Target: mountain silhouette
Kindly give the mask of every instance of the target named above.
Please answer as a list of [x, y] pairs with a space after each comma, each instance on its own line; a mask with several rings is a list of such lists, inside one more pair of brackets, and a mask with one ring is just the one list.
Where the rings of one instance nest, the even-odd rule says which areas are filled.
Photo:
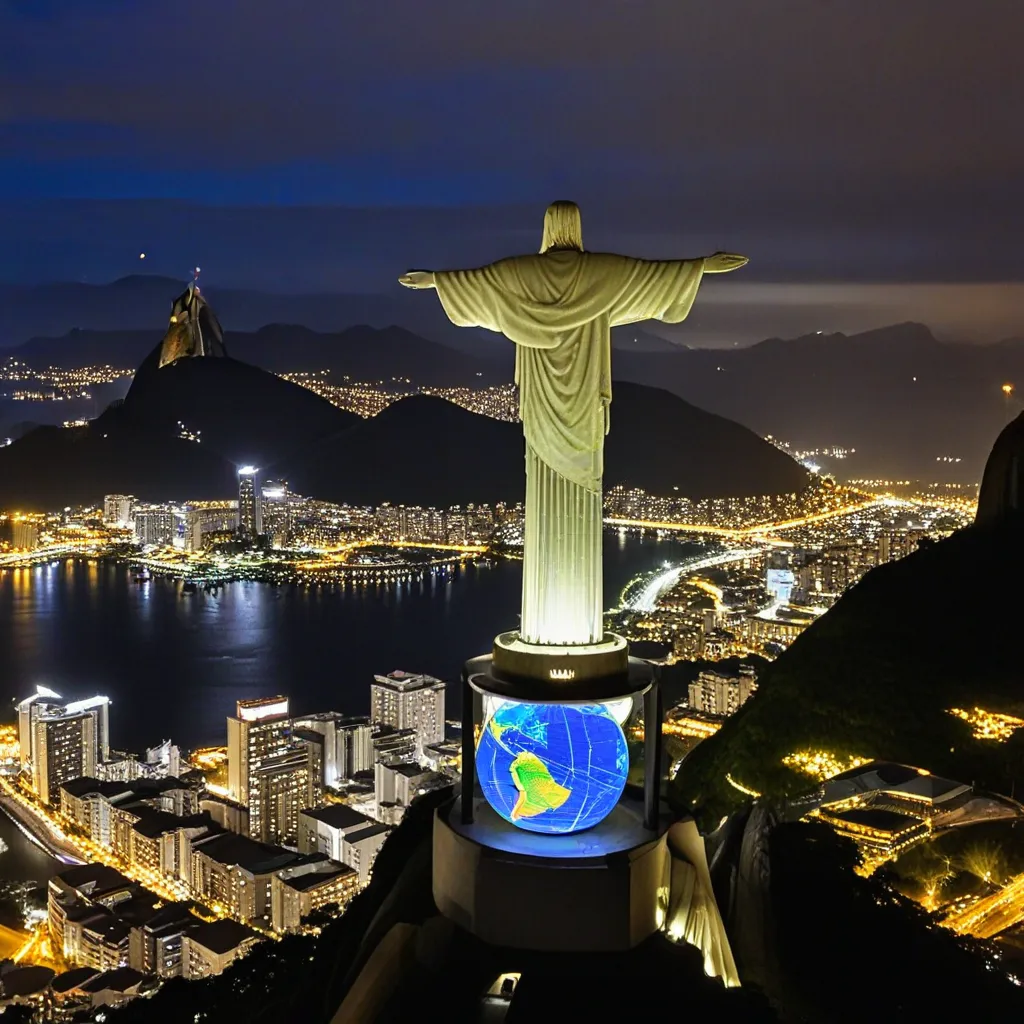
[[[101, 416], [81, 428], [38, 427], [0, 450], [0, 507], [50, 510], [72, 504], [93, 504], [107, 493], [131, 493], [148, 501], [227, 498], [237, 493], [237, 467], [246, 463], [264, 467], [359, 422], [359, 417], [336, 407], [305, 388], [231, 357], [185, 358], [160, 368], [161, 345], [157, 345], [138, 369], [125, 400], [113, 403]], [[181, 438], [183, 431], [200, 438], [199, 443]]]
[[[614, 330], [614, 378], [666, 389], [700, 407], [790, 443], [794, 451], [841, 447], [856, 452], [841, 463], [818, 458], [825, 468], [845, 478], [934, 479], [978, 482], [992, 434], [1021, 409], [1018, 395], [1024, 394], [1024, 344], [1015, 338], [989, 347], [939, 342], [925, 325], [905, 322], [857, 334], [812, 334], [790, 339], [771, 338], [748, 347], [723, 350], [688, 348], [661, 340], [652, 324]], [[225, 296], [241, 315], [228, 318], [218, 303], [217, 310], [236, 330], [225, 335], [226, 348], [235, 357], [276, 372], [330, 369], [332, 382], [408, 379], [416, 384], [478, 386], [512, 380], [513, 346], [491, 332], [436, 328], [437, 301], [402, 306], [380, 296], [374, 310], [350, 308], [370, 315], [341, 320], [347, 296], [322, 297], [323, 307], [297, 296], [268, 296], [238, 292]], [[160, 338], [156, 330], [81, 330], [54, 337], [35, 337], [10, 351], [33, 366], [136, 365]], [[119, 297], [150, 294], [161, 280], [167, 302], [181, 289], [175, 281], [143, 278], [119, 282], [93, 291]], [[327, 321], [362, 324], [343, 331], [319, 327]], [[1007, 381], [1018, 386], [1008, 400], [1000, 390]], [[11, 296], [6, 309], [16, 311], [18, 296]], [[101, 322], [83, 315], [80, 327]], [[255, 325], [256, 310], [265, 318]]]
[[[204, 280], [201, 291], [224, 323], [241, 332], [252, 332], [267, 324], [301, 324], [318, 333], [334, 333], [352, 324], [365, 324], [381, 329], [395, 324], [431, 340], [451, 345], [471, 356], [483, 345], [499, 351], [506, 343], [491, 333], [452, 326], [436, 298], [414, 294], [395, 283], [393, 291], [385, 294], [281, 294], [243, 289], [223, 288]], [[185, 282], [173, 278], [145, 275], [130, 275], [107, 284], [57, 283], [28, 286], [0, 285], [0, 305], [5, 311], [0, 327], [0, 350], [21, 344], [32, 337], [61, 337], [74, 330], [107, 334], [144, 332], [153, 322], [153, 309], [166, 310], [182, 291]], [[125, 365], [135, 365], [156, 339], [152, 340]]]
[[[274, 466], [296, 490], [328, 500], [365, 504], [389, 502], [440, 507], [471, 502], [520, 502], [524, 495], [524, 445], [521, 425], [479, 416], [438, 397], [418, 395], [404, 398], [357, 427], [311, 446], [303, 456]], [[652, 493], [700, 498], [793, 492], [807, 484], [807, 472], [789, 457], [742, 426], [699, 409], [665, 391], [621, 382], [614, 384], [610, 434], [606, 442], [605, 485], [640, 487]]]
[[106, 493], [131, 493], [147, 501], [226, 499], [238, 490], [235, 466], [211, 449], [179, 438], [137, 429], [110, 411], [82, 428], [44, 426], [34, 429], [10, 445], [0, 449], [0, 507], [28, 511], [50, 511], [70, 505], [97, 505]]
[[[481, 386], [511, 381], [513, 370], [513, 347], [509, 342], [502, 346], [486, 344], [475, 356], [429, 341], [397, 325], [378, 328], [360, 324], [335, 333], [320, 333], [302, 325], [273, 323], [252, 332], [226, 331], [222, 340], [229, 355], [275, 373], [330, 370], [332, 383], [343, 384], [345, 375], [357, 382], [384, 382], [399, 388], [405, 380], [424, 386]], [[146, 329], [125, 331], [74, 330], [60, 337], [37, 337], [11, 350], [10, 355], [38, 368], [50, 366], [71, 367], [108, 364], [119, 367], [136, 366], [160, 339], [159, 331]]]
[[[906, 322], [854, 335], [814, 334], [786, 340], [773, 338], [744, 349], [714, 350], [693, 349], [670, 353], [617, 352], [615, 374], [621, 378], [665, 388], [701, 406], [790, 443], [795, 451], [837, 447], [857, 450], [848, 460], [823, 464], [846, 477], [877, 477], [978, 482], [993, 433], [1007, 420], [1007, 405], [1000, 388], [1005, 381], [1024, 381], [1024, 347], [959, 345], [939, 342], [925, 325]], [[935, 463], [944, 458], [961, 459], [951, 463]]]
[[181, 359], [171, 365], [159, 367], [161, 347], [157, 345], [139, 368], [122, 405], [111, 413], [123, 426], [168, 437], [177, 436], [184, 429], [199, 436], [201, 445], [236, 464], [266, 466], [321, 438], [345, 430], [358, 422], [360, 418], [329, 403], [310, 390], [250, 364], [231, 357]]

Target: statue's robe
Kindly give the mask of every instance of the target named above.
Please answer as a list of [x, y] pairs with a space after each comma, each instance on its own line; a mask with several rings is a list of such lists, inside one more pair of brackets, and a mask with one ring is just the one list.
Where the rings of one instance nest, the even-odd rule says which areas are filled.
[[703, 275], [704, 260], [648, 261], [616, 255], [563, 250], [509, 258], [478, 269], [434, 273], [436, 288], [448, 318], [457, 326], [478, 326], [503, 334], [517, 345], [516, 373], [526, 445], [527, 489], [521, 639], [536, 644], [586, 644], [599, 642], [603, 635], [602, 559], [601, 546], [603, 452], [611, 393], [611, 327], [651, 319], [677, 323], [688, 315]]

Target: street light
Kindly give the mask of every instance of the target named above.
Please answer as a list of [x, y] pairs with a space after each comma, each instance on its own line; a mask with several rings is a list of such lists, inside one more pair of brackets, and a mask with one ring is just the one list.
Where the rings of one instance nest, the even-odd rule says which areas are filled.
[[1011, 396], [1014, 390], [1014, 386], [1010, 383], [1004, 383], [1001, 389], [1004, 396], [1004, 403], [1007, 422], [1010, 417], [1010, 402]]

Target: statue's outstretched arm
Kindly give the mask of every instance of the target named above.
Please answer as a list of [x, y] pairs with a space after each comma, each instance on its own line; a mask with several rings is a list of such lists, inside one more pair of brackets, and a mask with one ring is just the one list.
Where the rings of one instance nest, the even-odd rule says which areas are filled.
[[419, 290], [435, 288], [436, 285], [433, 271], [415, 270], [411, 270], [399, 277], [399, 283], [408, 288]]
[[725, 273], [741, 268], [750, 261], [746, 256], [724, 252], [717, 252], [704, 259], [704, 273]]

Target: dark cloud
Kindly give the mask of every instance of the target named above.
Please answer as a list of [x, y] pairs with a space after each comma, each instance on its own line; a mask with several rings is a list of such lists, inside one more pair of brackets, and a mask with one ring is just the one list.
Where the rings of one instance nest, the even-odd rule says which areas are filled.
[[[731, 0], [687, 5], [676, 0], [439, 0], [435, 3], [237, 0], [63, 0], [8, 3], [0, 6], [0, 224], [13, 243], [0, 258], [0, 278], [103, 276], [142, 244], [188, 266], [187, 249], [211, 250], [229, 277], [294, 279], [317, 288], [344, 270], [364, 287], [385, 285], [384, 260], [466, 263], [495, 255], [516, 238], [532, 248], [539, 205], [560, 194], [586, 203], [588, 242], [662, 255], [726, 246], [751, 250], [750, 278], [783, 281], [981, 281], [1022, 279], [1024, 96], [1018, 53], [1024, 18], [1020, 0]], [[100, 207], [93, 203], [62, 207], [70, 221], [63, 236], [49, 205], [37, 224], [23, 208], [26, 200], [178, 199], [189, 205], [187, 215], [159, 203], [104, 208], [105, 241], [86, 243]], [[236, 209], [202, 215], [196, 204]], [[405, 220], [382, 210], [406, 207]]]

